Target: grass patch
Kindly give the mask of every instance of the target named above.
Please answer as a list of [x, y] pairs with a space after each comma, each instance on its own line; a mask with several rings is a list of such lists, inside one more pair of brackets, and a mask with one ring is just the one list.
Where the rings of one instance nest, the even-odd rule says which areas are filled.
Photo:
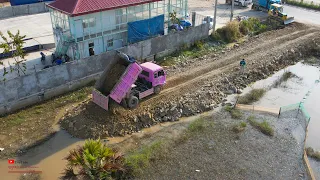
[[308, 147], [307, 149], [306, 147], [306, 152], [308, 156], [318, 161], [320, 161], [320, 151], [314, 151], [314, 149], [310, 147]]
[[180, 63], [190, 58], [198, 58], [213, 52], [219, 52], [226, 46], [223, 44], [218, 46], [216, 45], [212, 45], [212, 43], [210, 39], [206, 39], [208, 40], [197, 41], [191, 46], [190, 47], [186, 45], [182, 46], [179, 50], [170, 55], [156, 60], [161, 66], [172, 66], [176, 64]]
[[265, 119], [264, 121], [260, 123], [256, 121], [254, 116], [249, 116], [248, 119], [249, 123], [254, 127], [259, 130], [264, 134], [269, 136], [273, 136], [274, 135], [274, 131], [273, 129]]
[[292, 0], [286, 0], [286, 3], [289, 4], [301, 7], [307, 8], [309, 9], [320, 10], [320, 4], [314, 4], [312, 0], [311, 3], [304, 2], [303, 0], [298, 1]]
[[202, 118], [197, 119], [189, 124], [186, 130], [175, 140], [174, 144], [177, 145], [184, 143], [192, 137], [198, 134], [203, 132], [209, 128], [213, 127], [214, 125], [214, 123], [212, 122], [208, 122], [204, 117], [200, 117]]
[[235, 119], [241, 119], [243, 116], [242, 112], [240, 110], [236, 109], [232, 108], [234, 107], [229, 106], [225, 106], [225, 110], [230, 113], [231, 117]]
[[243, 115], [241, 111], [237, 109], [233, 109], [231, 112], [231, 117], [235, 119], [240, 119], [244, 116]]
[[248, 121], [252, 121], [256, 119], [256, 117], [251, 115], [247, 118]]
[[246, 127], [247, 125], [247, 123], [245, 122], [241, 122], [240, 125], [240, 127]]
[[265, 95], [266, 91], [266, 90], [261, 88], [259, 89], [253, 89], [248, 93], [243, 96], [240, 96], [238, 99], [238, 103], [241, 104], [249, 104], [257, 101], [263, 97]]
[[247, 125], [246, 122], [242, 122], [238, 124], [233, 127], [232, 129], [235, 133], [239, 133], [244, 131]]
[[285, 71], [280, 78], [273, 83], [272, 87], [278, 87], [284, 82], [288, 81], [288, 79], [295, 77], [297, 77], [295, 74], [289, 71]]
[[0, 122], [2, 125], [0, 129], [1, 130], [15, 126], [17, 126], [25, 122], [32, 122], [41, 119], [41, 118], [46, 120], [51, 119], [49, 120], [54, 120], [57, 110], [57, 108], [60, 108], [68, 104], [79, 102], [80, 102], [86, 99], [91, 92], [92, 91], [92, 87], [85, 87], [83, 88], [78, 90], [61, 96], [34, 106], [28, 107], [15, 113], [7, 115], [0, 117]]
[[161, 154], [166, 154], [163, 151], [165, 147], [163, 146], [165, 145], [163, 141], [156, 141], [151, 144], [152, 145], [142, 147], [140, 150], [136, 151], [133, 152], [128, 155], [125, 160], [126, 164], [130, 167], [134, 176], [136, 176], [142, 173], [145, 168], [149, 167], [151, 161], [155, 160], [157, 157], [158, 159]]
[[205, 127], [204, 120], [203, 118], [200, 118], [190, 123], [187, 129], [187, 132], [192, 133], [199, 132], [203, 130], [204, 130]]

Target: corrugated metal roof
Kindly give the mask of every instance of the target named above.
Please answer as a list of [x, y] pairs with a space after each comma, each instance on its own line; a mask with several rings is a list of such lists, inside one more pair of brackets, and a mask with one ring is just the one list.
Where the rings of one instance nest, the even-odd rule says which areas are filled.
[[102, 11], [119, 8], [136, 5], [152, 2], [161, 1], [163, 0], [56, 0], [56, 1], [48, 5], [51, 8], [55, 9], [71, 16], [76, 16], [97, 12]]

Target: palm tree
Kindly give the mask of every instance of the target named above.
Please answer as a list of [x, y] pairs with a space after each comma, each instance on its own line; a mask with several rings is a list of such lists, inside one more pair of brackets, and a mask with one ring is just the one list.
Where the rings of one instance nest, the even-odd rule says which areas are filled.
[[100, 139], [96, 140], [89, 139], [85, 142], [84, 146], [78, 148], [70, 151], [68, 156], [65, 158], [68, 162], [68, 163], [63, 176], [62, 179], [76, 179], [80, 178], [96, 180], [104, 180], [114, 178], [119, 178], [126, 170], [124, 159], [124, 156], [116, 150], [108, 147], [101, 142]]

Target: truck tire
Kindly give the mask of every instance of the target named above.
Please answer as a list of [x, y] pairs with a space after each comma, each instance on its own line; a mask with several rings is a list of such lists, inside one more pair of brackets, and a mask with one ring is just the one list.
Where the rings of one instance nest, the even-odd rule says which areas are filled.
[[127, 104], [128, 108], [133, 109], [137, 107], [139, 103], [139, 100], [136, 96], [132, 96], [128, 99]]
[[154, 88], [154, 94], [159, 94], [161, 91], [162, 87], [160, 85], [155, 87]]

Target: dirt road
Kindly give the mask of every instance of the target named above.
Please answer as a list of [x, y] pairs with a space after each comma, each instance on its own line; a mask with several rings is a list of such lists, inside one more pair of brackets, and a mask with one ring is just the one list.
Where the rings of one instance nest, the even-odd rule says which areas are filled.
[[[246, 42], [237, 47], [231, 48], [218, 54], [210, 54], [202, 58], [186, 60], [184, 64], [168, 70], [169, 76], [165, 89], [159, 94], [141, 102], [140, 106], [134, 110], [124, 109], [116, 104], [112, 104], [112, 111], [107, 112], [89, 101], [69, 111], [62, 121], [62, 127], [75, 136], [83, 138], [123, 135], [131, 133], [160, 122], [167, 121], [174, 121], [183, 116], [188, 116], [203, 112], [213, 108], [217, 104], [221, 103], [227, 92], [230, 91], [230, 85], [237, 89], [242, 89], [248, 84], [257, 80], [265, 78], [270, 75], [275, 71], [288, 65], [294, 63], [293, 59], [304, 55], [308, 55], [313, 45], [313, 37], [319, 37], [320, 31], [313, 27], [296, 23], [284, 29], [268, 32], [256, 37], [251, 38]], [[241, 58], [246, 58], [248, 66], [247, 74], [243, 76], [239, 76], [238, 64]]]

